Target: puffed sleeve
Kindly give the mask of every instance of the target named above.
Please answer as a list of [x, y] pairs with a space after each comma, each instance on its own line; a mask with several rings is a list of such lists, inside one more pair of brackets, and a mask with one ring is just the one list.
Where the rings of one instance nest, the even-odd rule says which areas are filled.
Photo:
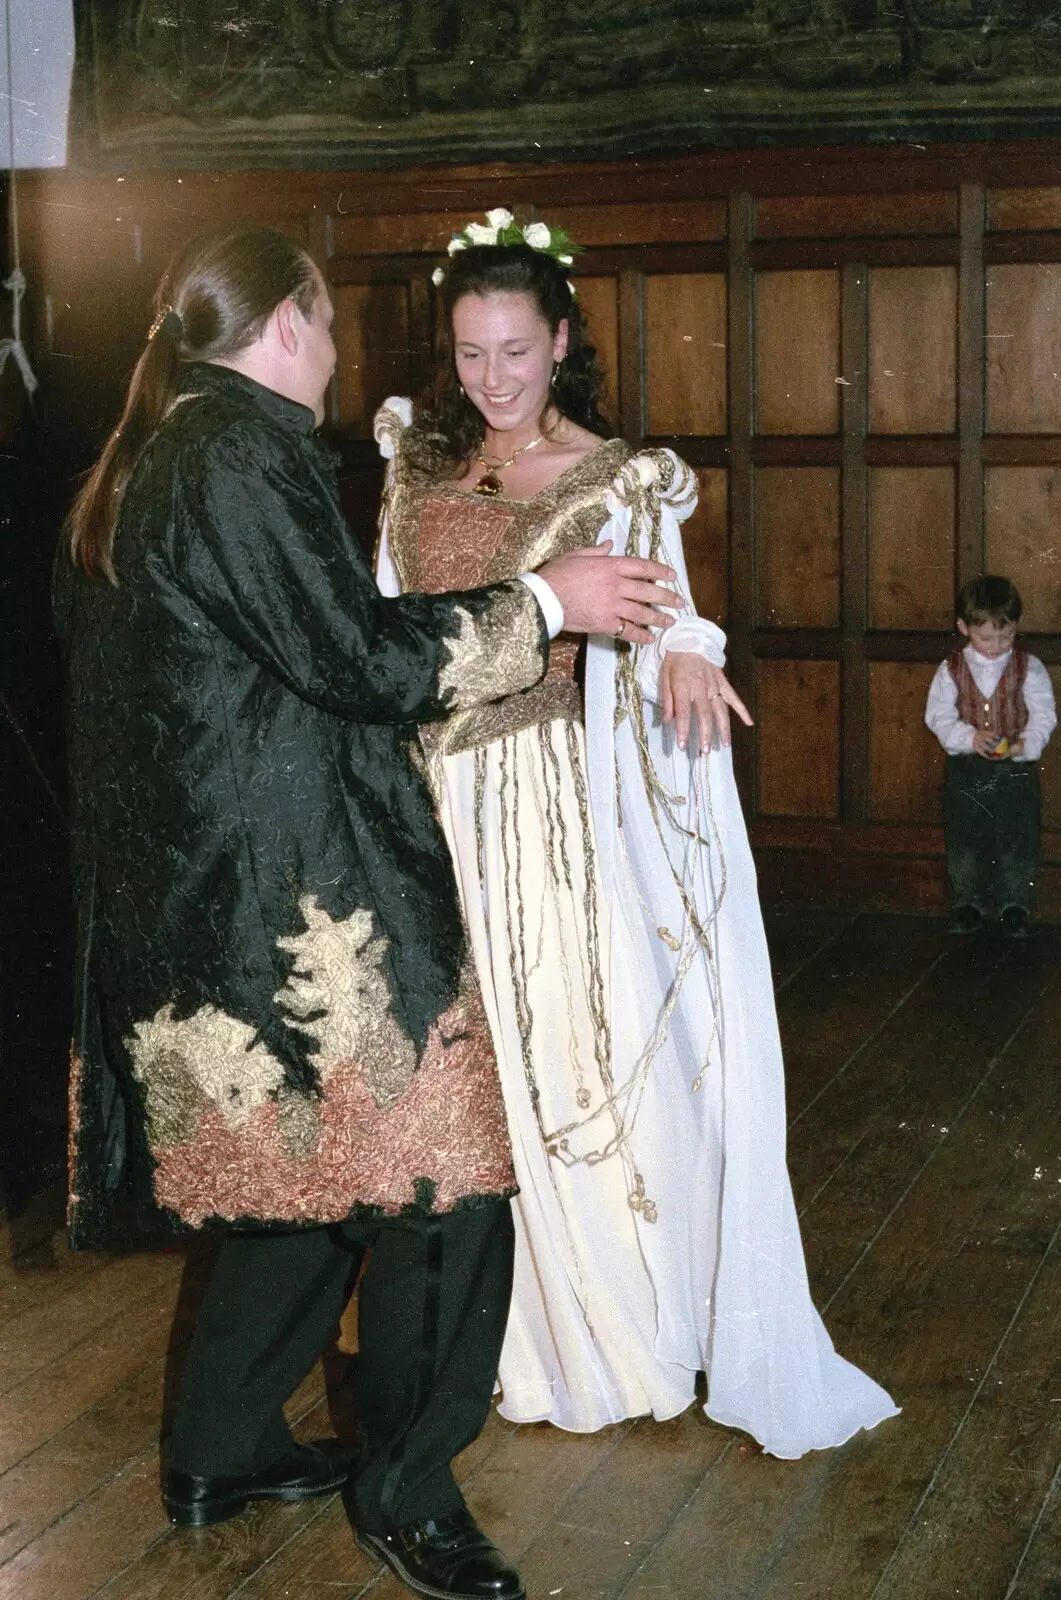
[[373, 433], [382, 457], [392, 463], [396, 457], [401, 434], [413, 423], [413, 404], [411, 398], [404, 396], [391, 396], [386, 399], [374, 415]]
[[239, 426], [198, 445], [199, 459], [185, 463], [177, 478], [180, 503], [173, 558], [178, 578], [207, 617], [250, 656], [304, 698], [353, 721], [414, 725], [442, 718], [454, 709], [477, 705], [530, 686], [542, 676], [549, 646], [540, 607], [525, 585], [513, 582], [448, 595], [383, 597], [340, 508], [330, 461], [313, 439], [270, 439], [265, 449], [260, 430]]
[[712, 622], [696, 615], [686, 568], [680, 528], [698, 503], [695, 474], [672, 450], [646, 450], [631, 457], [616, 475], [607, 504], [612, 517], [600, 536], [613, 538], [613, 548], [619, 553], [650, 557], [674, 567], [678, 577], [670, 587], [682, 595], [686, 608], [670, 629], [657, 630], [652, 644], [639, 648], [637, 669], [639, 685], [646, 701], [657, 702], [659, 676], [663, 658], [670, 651], [696, 653], [721, 669], [725, 666], [726, 634]]
[[412, 424], [413, 406], [411, 398], [403, 396], [392, 396], [385, 400], [374, 416], [373, 433], [382, 457], [387, 463], [375, 560], [375, 573], [379, 589], [384, 596], [395, 597], [402, 592], [401, 579], [390, 547], [390, 501], [396, 477], [396, 461], [402, 433]]

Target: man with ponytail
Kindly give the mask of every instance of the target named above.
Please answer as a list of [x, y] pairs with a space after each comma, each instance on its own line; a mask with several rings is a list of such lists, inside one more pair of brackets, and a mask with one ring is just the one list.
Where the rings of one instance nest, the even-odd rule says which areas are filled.
[[[424, 774], [417, 727], [538, 682], [556, 630], [618, 632], [643, 641], [668, 618], [655, 606], [671, 568], [592, 551], [561, 557], [529, 577], [458, 593], [383, 598], [339, 508], [333, 456], [316, 438], [335, 361], [328, 290], [306, 252], [279, 234], [238, 226], [197, 239], [168, 268], [121, 419], [73, 507], [57, 572], [57, 609], [69, 673], [69, 752], [77, 932], [75, 1036], [72, 1049], [70, 1230], [75, 1247], [104, 1247], [120, 1202], [152, 1229], [221, 1229], [225, 1235], [186, 1364], [164, 1485], [167, 1513], [181, 1527], [223, 1522], [257, 1499], [300, 1500], [344, 1486], [358, 1540], [416, 1593], [516, 1600], [521, 1580], [467, 1513], [449, 1463], [478, 1433], [488, 1410], [506, 1317], [512, 1270], [511, 1157], [490, 1034], [465, 941], [450, 860]], [[281, 1408], [328, 1342], [366, 1250], [361, 1296], [359, 1453], [333, 1440], [296, 1446]]]

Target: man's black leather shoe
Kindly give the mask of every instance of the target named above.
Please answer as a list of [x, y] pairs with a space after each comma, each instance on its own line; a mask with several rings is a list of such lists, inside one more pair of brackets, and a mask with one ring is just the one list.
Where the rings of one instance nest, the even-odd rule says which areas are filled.
[[355, 1532], [356, 1542], [365, 1553], [383, 1561], [402, 1584], [414, 1593], [435, 1600], [523, 1600], [525, 1589], [517, 1572], [510, 1566], [496, 1546], [482, 1533], [467, 1510], [455, 1514], [408, 1525], [387, 1536]]
[[358, 1449], [331, 1438], [297, 1446], [270, 1468], [241, 1476], [210, 1479], [171, 1470], [167, 1473], [163, 1495], [165, 1510], [171, 1522], [180, 1527], [202, 1527], [226, 1521], [242, 1512], [251, 1500], [301, 1501], [341, 1489], [357, 1466]]

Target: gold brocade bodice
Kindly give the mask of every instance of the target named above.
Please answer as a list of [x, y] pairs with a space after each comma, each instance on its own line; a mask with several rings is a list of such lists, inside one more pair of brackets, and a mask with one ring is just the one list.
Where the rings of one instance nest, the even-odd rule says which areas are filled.
[[[530, 501], [483, 498], [411, 467], [407, 438], [403, 435], [396, 454], [394, 476], [388, 495], [390, 552], [403, 589], [434, 593], [473, 588], [504, 581], [536, 569], [552, 557], [595, 544], [609, 515], [606, 498], [616, 473], [633, 452], [623, 440], [605, 441]], [[456, 753], [557, 718], [582, 720], [581, 700], [574, 676], [579, 639], [562, 634], [552, 642], [547, 670], [538, 685], [514, 695], [454, 714], [447, 722], [422, 729], [423, 742], [433, 752]]]

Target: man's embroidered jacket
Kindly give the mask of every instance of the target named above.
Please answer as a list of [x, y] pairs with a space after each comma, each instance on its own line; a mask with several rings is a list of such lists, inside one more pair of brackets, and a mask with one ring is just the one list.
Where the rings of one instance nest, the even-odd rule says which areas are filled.
[[450, 595], [383, 598], [340, 509], [333, 455], [316, 440], [310, 411], [228, 369], [198, 363], [185, 370], [181, 395], [140, 460], [124, 498], [115, 544], [116, 585], [83, 576], [60, 557], [56, 604], [69, 672], [68, 733], [77, 952], [71, 1086], [71, 1229], [75, 1246], [105, 1243], [114, 1199], [133, 1194], [145, 1222], [164, 1226], [321, 1224], [352, 1217], [445, 1212], [513, 1191], [510, 1153], [489, 1033], [465, 946], [451, 865], [424, 774], [417, 725], [534, 684], [547, 666], [548, 640], [537, 600], [519, 581]]

